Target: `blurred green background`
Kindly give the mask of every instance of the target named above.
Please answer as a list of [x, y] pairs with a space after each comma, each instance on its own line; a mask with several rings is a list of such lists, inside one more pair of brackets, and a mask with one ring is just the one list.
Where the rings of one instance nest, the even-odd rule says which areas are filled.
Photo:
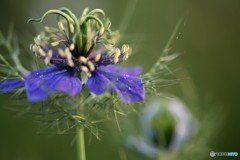
[[[185, 17], [185, 22], [172, 46], [173, 50], [181, 53], [180, 59], [183, 65], [178, 67], [187, 70], [195, 85], [200, 103], [207, 103], [209, 99], [213, 105], [220, 109], [215, 110], [216, 114], [220, 114], [220, 121], [221, 125], [212, 127], [221, 127], [221, 129], [209, 143], [211, 150], [224, 152], [231, 151], [238, 151], [240, 154], [240, 130], [239, 125], [240, 103], [239, 99], [240, 93], [240, 75], [239, 71], [240, 65], [240, 21], [240, 0], [205, 0], [201, 1], [193, 0], [184, 0], [180, 1], [168, 0], [150, 0], [146, 1], [142, 0], [138, 0], [135, 10], [132, 1], [128, 0], [71, 0], [67, 1], [61, 0], [23, 0], [19, 1], [11, 0], [2, 0], [0, 7], [1, 12], [0, 17], [1, 21], [0, 30], [5, 34], [10, 22], [14, 21], [16, 32], [21, 37], [31, 34], [35, 35], [33, 24], [27, 24], [26, 21], [31, 17], [38, 17], [48, 9], [57, 8], [64, 6], [68, 7], [79, 16], [85, 7], [94, 8], [102, 8], [111, 19], [114, 28], [125, 30], [124, 38], [135, 45], [136, 51], [130, 61], [134, 65], [141, 65], [146, 70], [153, 65], [167, 41], [176, 23], [182, 16]], [[74, 133], [63, 135], [45, 132], [38, 134], [41, 127], [30, 119], [25, 117], [16, 118], [15, 114], [9, 111], [4, 109], [7, 105], [6, 97], [1, 95], [0, 100], [0, 159], [9, 160], [64, 160], [68, 159], [72, 160], [76, 159], [76, 151], [74, 143]], [[113, 133], [105, 131], [102, 142], [92, 139], [91, 145], [87, 143], [87, 155], [88, 159], [120, 159], [119, 152], [120, 148], [112, 143], [117, 140]], [[188, 80], [182, 82], [187, 86]], [[117, 125], [112, 128], [117, 129]]]

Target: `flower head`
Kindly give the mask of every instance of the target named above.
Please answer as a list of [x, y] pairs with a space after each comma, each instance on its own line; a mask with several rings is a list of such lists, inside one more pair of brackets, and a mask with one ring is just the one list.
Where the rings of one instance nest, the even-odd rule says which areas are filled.
[[91, 93], [98, 95], [107, 92], [117, 92], [122, 100], [126, 103], [131, 103], [143, 101], [145, 95], [142, 80], [137, 77], [141, 72], [141, 69], [137, 67], [133, 68], [122, 68], [115, 65], [126, 60], [127, 60], [132, 48], [128, 45], [124, 45], [120, 48], [116, 47], [116, 43], [119, 37], [119, 33], [110, 30], [111, 23], [102, 10], [96, 9], [91, 11], [85, 9], [80, 19], [77, 19], [75, 15], [67, 8], [61, 8], [58, 10], [49, 10], [39, 19], [31, 19], [28, 21], [42, 22], [45, 17], [50, 14], [57, 14], [58, 18], [58, 24], [59, 28], [45, 27], [43, 32], [42, 32], [34, 39], [34, 43], [30, 47], [37, 57], [45, 61], [45, 62], [49, 67], [37, 70], [24, 77], [24, 81], [17, 80], [4, 82], [0, 85], [0, 89], [4, 92], [8, 92], [21, 86], [25, 86], [26, 91], [29, 101], [34, 102], [45, 100], [54, 93], [59, 92], [74, 96], [80, 93], [84, 84]]
[[141, 133], [141, 137], [138, 138], [134, 137], [130, 137], [128, 142], [130, 146], [136, 149], [143, 154], [149, 157], [153, 158], [162, 153], [166, 152], [176, 153], [183, 145], [187, 141], [197, 132], [197, 125], [196, 121], [191, 114], [187, 108], [180, 100], [176, 99], [166, 100], [161, 99], [161, 101], [155, 100], [142, 110], [141, 115], [140, 121]]

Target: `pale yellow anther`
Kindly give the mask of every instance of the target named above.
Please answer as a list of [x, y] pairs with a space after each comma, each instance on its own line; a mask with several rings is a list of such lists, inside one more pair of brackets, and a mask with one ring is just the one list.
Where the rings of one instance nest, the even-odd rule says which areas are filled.
[[37, 46], [33, 44], [30, 45], [30, 49], [32, 52], [36, 52], [37, 50]]
[[50, 60], [52, 58], [53, 52], [52, 50], [49, 50], [47, 54], [47, 56]]
[[94, 59], [95, 62], [98, 62], [101, 58], [101, 54], [97, 54]]
[[129, 51], [129, 46], [127, 45], [123, 45], [121, 49], [122, 53], [125, 54]]
[[41, 36], [40, 33], [37, 37], [38, 41], [41, 41]]
[[71, 52], [72, 51], [76, 48], [75, 47], [74, 43], [72, 43], [69, 48], [70, 48]]
[[115, 50], [114, 59], [113, 60], [114, 64], [118, 63], [119, 61], [119, 57], [121, 54], [121, 52], [119, 48], [116, 48]]
[[104, 34], [105, 30], [104, 27], [101, 27], [99, 31], [99, 34], [100, 36]]
[[50, 59], [51, 58], [47, 57], [44, 59], [45, 63], [45, 64], [49, 64], [50, 63]]
[[74, 67], [74, 63], [72, 59], [67, 59], [68, 64], [70, 67]]
[[65, 48], [64, 51], [67, 57], [70, 56], [71, 56], [71, 52], [70, 52], [69, 48]]
[[71, 58], [72, 56], [72, 55], [69, 48], [65, 48], [65, 50], [64, 51], [67, 58]]
[[44, 29], [46, 32], [50, 31], [50, 28], [46, 26], [45, 25]]
[[131, 47], [130, 49], [129, 45], [123, 45], [121, 50], [123, 55], [125, 56], [123, 57], [125, 61], [126, 60], [127, 60], [129, 56], [129, 55], [131, 52]]
[[70, 32], [73, 33], [74, 33], [74, 27], [72, 23], [71, 22], [69, 28], [70, 26]]
[[70, 67], [74, 67], [74, 63], [72, 59], [72, 55], [69, 49], [70, 48], [65, 48], [64, 53], [67, 60], [67, 62]]
[[91, 72], [92, 72], [96, 69], [95, 68], [94, 64], [90, 61], [88, 61], [87, 64]]
[[109, 44], [108, 45], [104, 45], [105, 48], [109, 51], [111, 51], [113, 49], [113, 45]]
[[65, 52], [61, 49], [60, 48], [58, 52], [59, 54], [62, 58], [66, 57], [66, 56]]
[[57, 42], [53, 42], [52, 41], [51, 46], [58, 46], [59, 45], [59, 41], [55, 41]]
[[85, 66], [81, 66], [81, 70], [86, 73], [89, 73], [89, 69]]
[[86, 64], [88, 60], [84, 57], [82, 56], [80, 56], [79, 59], [79, 61], [85, 64]]
[[58, 22], [58, 25], [60, 30], [64, 30], [65, 29], [64, 26], [62, 22]]
[[39, 36], [38, 36], [34, 38], [34, 43], [38, 45], [42, 44], [41, 43], [41, 39], [40, 41]]
[[124, 55], [124, 60], [127, 60], [129, 56], [128, 52], [127, 54], [126, 52]]
[[91, 77], [92, 74], [88, 72], [87, 74], [86, 72], [86, 74], [88, 78]]
[[115, 54], [119, 56], [121, 53], [120, 49], [118, 48], [115, 49]]
[[45, 57], [46, 55], [46, 54], [40, 47], [38, 51], [38, 52], [40, 56], [41, 56]]
[[88, 76], [86, 77], [91, 77], [91, 74], [88, 68], [89, 67], [83, 66], [81, 66], [81, 70]]
[[45, 57], [44, 62], [45, 60], [45, 64], [49, 64], [53, 54], [53, 51], [51, 50], [50, 49]]
[[115, 56], [113, 61], [114, 63], [115, 64], [119, 62], [119, 58], [116, 56]]

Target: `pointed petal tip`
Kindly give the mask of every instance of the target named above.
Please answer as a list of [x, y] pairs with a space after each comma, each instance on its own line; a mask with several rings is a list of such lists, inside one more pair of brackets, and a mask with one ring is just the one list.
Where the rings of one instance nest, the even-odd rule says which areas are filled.
[[20, 80], [12, 80], [8, 81], [4, 81], [4, 82], [0, 84], [0, 89], [2, 92], [2, 93], [6, 94], [15, 89], [20, 87], [24, 86], [25, 82], [24, 82]]
[[87, 87], [90, 91], [91, 92], [97, 95], [102, 94], [105, 92], [117, 92], [124, 103], [128, 104], [140, 102], [143, 102], [145, 98], [145, 92], [143, 84], [141, 79], [135, 76], [133, 76], [125, 74], [126, 72], [121, 73], [112, 71], [107, 68], [104, 67], [104, 69], [98, 70], [95, 71], [92, 76], [87, 82]]

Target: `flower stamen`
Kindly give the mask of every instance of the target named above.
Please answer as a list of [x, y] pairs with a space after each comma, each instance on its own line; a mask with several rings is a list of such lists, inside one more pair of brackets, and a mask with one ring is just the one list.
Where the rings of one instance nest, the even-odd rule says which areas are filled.
[[72, 43], [69, 48], [70, 48], [71, 52], [72, 51], [76, 48], [75, 47], [74, 43]]
[[65, 28], [62, 22], [58, 22], [59, 29], [63, 31]]
[[49, 50], [46, 57], [45, 58], [45, 63], [46, 65], [49, 64], [53, 54], [53, 51], [51, 50]]
[[91, 72], [92, 72], [96, 69], [95, 68], [94, 64], [90, 61], [88, 61], [87, 64]]
[[72, 23], [71, 22], [69, 28], [70, 26], [70, 32], [73, 33], [74, 33], [74, 27]]
[[72, 59], [72, 55], [69, 49], [70, 48], [65, 48], [65, 53], [68, 64], [70, 67], [74, 67], [74, 63]]
[[101, 58], [101, 54], [97, 54], [94, 59], [95, 62], [98, 62]]
[[119, 48], [116, 48], [115, 50], [114, 57], [114, 61], [113, 59], [114, 64], [118, 63], [119, 61], [119, 57], [121, 54], [121, 52]]
[[43, 48], [39, 48], [38, 52], [40, 56], [45, 57], [46, 55], [46, 53], [41, 49]]
[[84, 57], [82, 56], [80, 56], [79, 59], [80, 62], [84, 64], [86, 64], [88, 60]]
[[86, 73], [87, 77], [91, 77], [91, 74], [89, 70], [86, 66], [81, 66], [81, 70]]
[[57, 46], [61, 43], [59, 42], [63, 42], [67, 40], [59, 40], [54, 42], [53, 43], [52, 41], [51, 46], [55, 47], [53, 46]]
[[63, 58], [67, 57], [66, 56], [65, 52], [61, 49], [58, 50], [59, 55]]
[[130, 45], [123, 45], [121, 49], [121, 51], [123, 55], [124, 60], [127, 60], [129, 55], [130, 50], [131, 50], [129, 46]]

